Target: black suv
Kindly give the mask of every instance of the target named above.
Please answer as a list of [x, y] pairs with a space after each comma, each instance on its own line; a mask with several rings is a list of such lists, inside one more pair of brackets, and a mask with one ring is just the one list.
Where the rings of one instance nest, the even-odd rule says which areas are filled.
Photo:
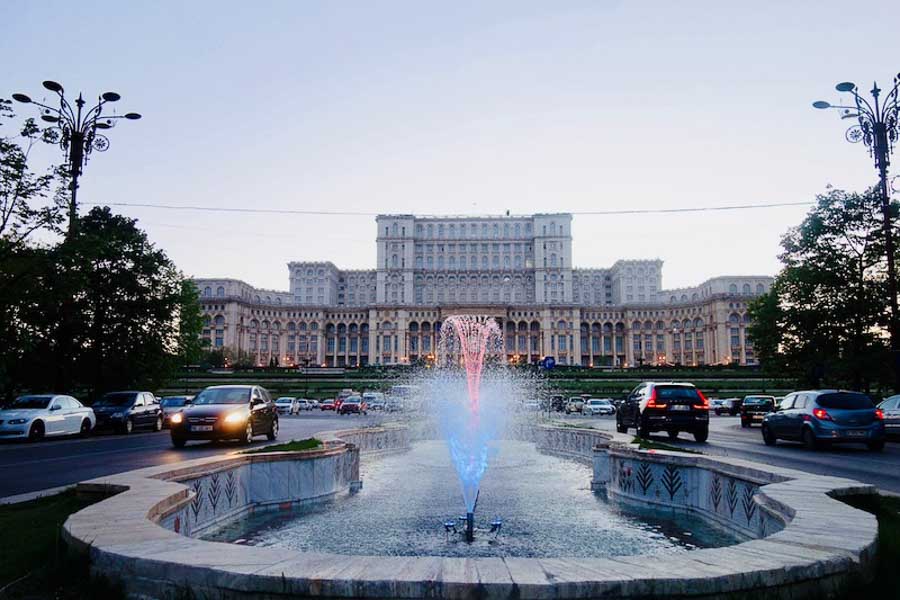
[[651, 432], [666, 431], [670, 439], [676, 439], [680, 431], [691, 432], [697, 442], [704, 442], [708, 439], [709, 425], [709, 402], [693, 384], [673, 382], [660, 383], [652, 382], [645, 382], [638, 385], [621, 405], [616, 413], [617, 432], [626, 433], [630, 427], [634, 427], [641, 438], [648, 438]]
[[129, 391], [107, 393], [91, 405], [96, 417], [96, 429], [110, 428], [125, 433], [130, 433], [135, 429], [142, 427], [160, 431], [163, 425], [162, 411], [155, 396], [151, 392]]

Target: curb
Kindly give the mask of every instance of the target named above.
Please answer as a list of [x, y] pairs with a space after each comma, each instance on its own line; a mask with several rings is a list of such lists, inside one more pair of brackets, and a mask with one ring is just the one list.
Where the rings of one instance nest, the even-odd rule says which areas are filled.
[[0, 498], [0, 506], [17, 504], [26, 502], [40, 498], [57, 494], [76, 487], [75, 483], [68, 485], [51, 488]]

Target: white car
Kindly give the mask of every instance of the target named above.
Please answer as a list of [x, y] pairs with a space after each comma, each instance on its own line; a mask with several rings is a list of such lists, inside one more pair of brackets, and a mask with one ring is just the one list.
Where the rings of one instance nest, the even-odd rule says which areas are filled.
[[276, 399], [275, 403], [278, 414], [284, 414], [293, 415], [299, 413], [299, 405], [295, 397], [280, 397]]
[[614, 404], [610, 399], [601, 399], [591, 398], [584, 403], [582, 410], [583, 414], [588, 415], [613, 415], [616, 411]]
[[96, 424], [96, 418], [92, 409], [83, 405], [72, 396], [47, 394], [19, 396], [6, 410], [0, 410], [0, 439], [25, 438], [34, 441], [47, 437], [79, 434], [87, 436]]
[[309, 400], [300, 398], [302, 399], [297, 399], [298, 412], [304, 410], [308, 411], [312, 410], [313, 406]]
[[363, 392], [362, 398], [366, 403], [369, 410], [377, 411], [378, 410], [386, 410], [386, 405], [385, 394], [378, 392]]

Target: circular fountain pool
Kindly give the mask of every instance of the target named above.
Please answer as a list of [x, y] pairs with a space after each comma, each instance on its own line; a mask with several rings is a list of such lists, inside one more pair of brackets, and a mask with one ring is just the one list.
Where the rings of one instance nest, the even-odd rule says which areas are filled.
[[[537, 452], [532, 443], [505, 441], [492, 445], [490, 465], [483, 479], [476, 512], [476, 541], [469, 545], [460, 536], [445, 531], [444, 522], [460, 517], [461, 487], [444, 441], [429, 441], [416, 443], [409, 452], [364, 460], [360, 471], [365, 485], [360, 492], [296, 506], [289, 510], [261, 510], [232, 522], [203, 538], [209, 540], [288, 548], [308, 552], [326, 552], [349, 555], [552, 557], [556, 556], [601, 557], [677, 551], [734, 544], [733, 536], [704, 524], [701, 519], [642, 511], [623, 511], [590, 490], [591, 469], [585, 465]], [[504, 521], [498, 536], [489, 532], [490, 522], [498, 517]]]

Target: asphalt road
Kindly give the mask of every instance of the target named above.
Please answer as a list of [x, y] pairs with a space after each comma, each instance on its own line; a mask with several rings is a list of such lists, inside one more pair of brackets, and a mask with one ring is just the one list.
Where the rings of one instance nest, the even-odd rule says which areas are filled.
[[[801, 444], [779, 440], [777, 446], [769, 447], [763, 443], [759, 427], [741, 429], [739, 417], [711, 415], [710, 434], [707, 443], [695, 443], [691, 435], [683, 433], [677, 441], [672, 442], [665, 433], [651, 435], [652, 439], [718, 456], [728, 456], [817, 474], [844, 477], [875, 485], [884, 490], [900, 494], [900, 443], [890, 441], [882, 452], [870, 452], [864, 445], [848, 444], [812, 451], [806, 450]], [[611, 431], [615, 429], [614, 417], [597, 417], [566, 417], [566, 421], [589, 423], [596, 428]]]
[[[68, 485], [85, 480], [140, 468], [171, 463], [218, 454], [224, 454], [268, 443], [265, 436], [259, 436], [251, 446], [243, 446], [233, 443], [190, 442], [185, 448], [179, 450], [172, 447], [168, 431], [158, 432], [136, 432], [130, 435], [114, 434], [101, 434], [84, 439], [74, 438], [47, 440], [37, 443], [4, 441], [0, 446], [0, 498], [50, 488]], [[338, 416], [328, 412], [313, 411], [296, 416], [280, 418], [279, 441], [308, 438], [318, 432], [380, 422], [380, 416]]]

